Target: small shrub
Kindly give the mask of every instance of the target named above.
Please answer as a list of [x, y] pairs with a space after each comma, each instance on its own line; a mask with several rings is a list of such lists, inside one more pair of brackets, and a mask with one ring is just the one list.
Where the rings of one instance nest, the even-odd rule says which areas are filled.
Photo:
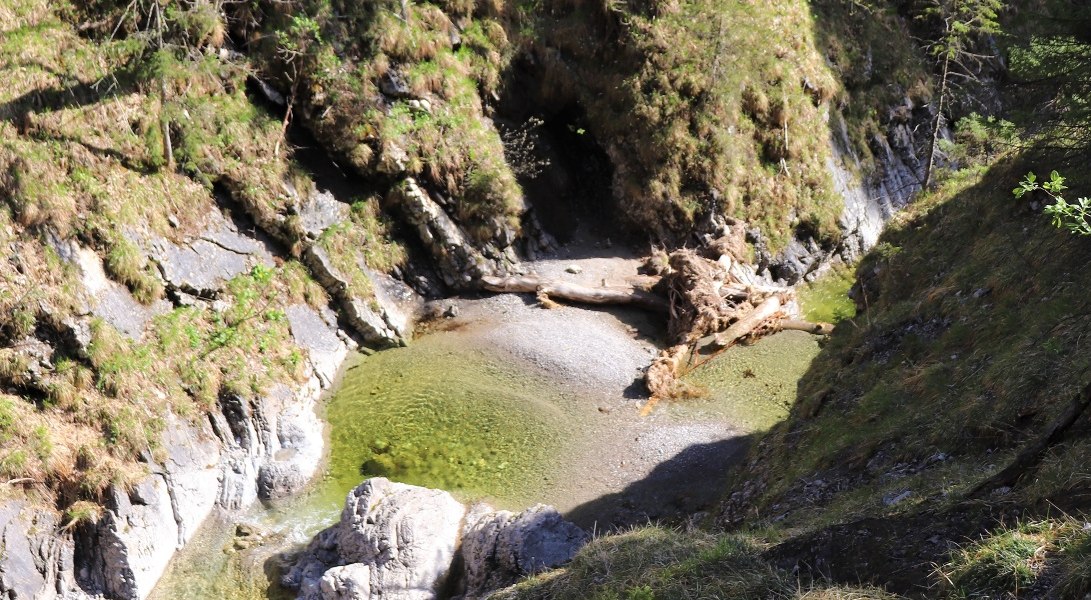
[[38, 425], [33, 430], [31, 434], [32, 447], [38, 459], [43, 463], [47, 463], [53, 453], [54, 447], [49, 431], [44, 425]]
[[8, 398], [0, 398], [0, 441], [8, 439], [15, 431], [18, 424], [12, 401]]
[[31, 334], [34, 331], [37, 321], [34, 311], [26, 308], [18, 308], [13, 311], [11, 323], [13, 338], [21, 338]]
[[1081, 531], [1068, 539], [1062, 541], [1060, 551], [1060, 577], [1054, 588], [1060, 598], [1083, 598], [1091, 592], [1091, 530], [1083, 529], [1081, 523]]
[[100, 520], [103, 513], [102, 507], [96, 503], [83, 500], [74, 503], [65, 510], [66, 529], [85, 524], [92, 524], [96, 523]]
[[0, 382], [4, 382], [8, 384], [17, 386], [26, 383], [27, 379], [27, 371], [29, 367], [28, 361], [26, 357], [11, 349], [0, 349]]
[[1013, 193], [1016, 198], [1022, 198], [1026, 193], [1040, 190], [1045, 192], [1054, 202], [1050, 205], [1046, 206], [1043, 212], [1050, 217], [1054, 226], [1066, 230], [1075, 235], [1086, 236], [1091, 235], [1091, 198], [1081, 197], [1071, 204], [1060, 193], [1068, 187], [1064, 185], [1066, 179], [1056, 171], [1052, 171], [1049, 181], [1038, 183], [1036, 175], [1032, 172], [1027, 174]]
[[104, 265], [107, 272], [115, 279], [128, 287], [137, 300], [148, 305], [163, 296], [163, 285], [159, 278], [149, 272], [149, 266], [147, 260], [137, 247], [130, 241], [122, 236], [118, 236], [109, 244], [109, 248]]
[[0, 476], [9, 477], [17, 477], [25, 475], [29, 460], [26, 451], [20, 448], [11, 451], [4, 455], [0, 455]]

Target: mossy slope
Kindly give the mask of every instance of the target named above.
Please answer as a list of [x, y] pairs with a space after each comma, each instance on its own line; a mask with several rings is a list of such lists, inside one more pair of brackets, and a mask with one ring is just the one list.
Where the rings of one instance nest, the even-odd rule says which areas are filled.
[[[743, 2], [615, 2], [550, 0], [543, 2], [411, 2], [405, 15], [399, 3], [388, 1], [359, 5], [327, 0], [307, 0], [286, 11], [281, 3], [259, 4], [260, 10], [236, 17], [239, 23], [258, 22], [257, 30], [240, 25], [237, 37], [253, 40], [250, 51], [297, 103], [296, 109], [327, 148], [348, 161], [360, 174], [380, 178], [418, 177], [443, 198], [447, 209], [481, 244], [495, 238], [506, 227], [518, 228], [524, 205], [515, 173], [523, 172], [519, 150], [506, 143], [491, 119], [501, 117], [519, 127], [531, 118], [576, 119], [562, 124], [592, 140], [609, 155], [616, 220], [672, 244], [682, 241], [704, 221], [720, 214], [744, 219], [759, 227], [774, 252], [795, 236], [812, 237], [831, 248], [841, 235], [837, 222], [842, 206], [828, 175], [831, 101], [843, 91], [819, 50], [810, 5], [794, 0], [762, 4]], [[289, 57], [284, 48], [308, 47], [305, 58]]]
[[[1091, 245], [1051, 226], [1028, 201], [1012, 199], [1011, 186], [1037, 162], [1011, 157], [993, 167], [969, 170], [954, 176], [895, 221], [878, 246], [858, 267], [859, 283], [854, 292], [861, 312], [840, 326], [800, 384], [798, 399], [788, 420], [774, 428], [759, 445], [728, 503], [727, 522], [776, 523], [774, 537], [786, 538], [858, 519], [881, 517], [911, 521], [918, 514], [941, 520], [944, 510], [965, 511], [976, 505], [983, 514], [996, 514], [998, 504], [1063, 527], [1056, 506], [1080, 515], [1091, 506], [1091, 484], [1080, 466], [1090, 460], [1087, 414], [1059, 433], [1012, 478], [990, 481], [1048, 433], [1091, 379], [1091, 363], [1078, 348], [1088, 329], [1084, 275], [1079, 267], [1091, 258]], [[950, 559], [957, 573], [974, 571], [968, 554]], [[1014, 587], [1037, 583], [1042, 568], [1011, 580]], [[974, 593], [972, 576], [963, 574], [959, 588]], [[958, 535], [976, 536], [981, 532], [974, 526]]]
[[[0, 262], [0, 383], [5, 391], [0, 402], [0, 478], [17, 482], [0, 489], [0, 494], [40, 493], [62, 508], [81, 500], [97, 501], [110, 484], [128, 484], [144, 474], [147, 460], [158, 458], [160, 436], [168, 412], [198, 421], [226, 394], [260, 396], [273, 382], [300, 383], [307, 375], [306, 355], [293, 341], [284, 310], [295, 303], [324, 309], [331, 300], [292, 253], [301, 236], [290, 217], [299, 196], [315, 186], [285, 151], [276, 152], [280, 123], [248, 99], [244, 84], [248, 66], [238, 58], [210, 50], [176, 63], [167, 56], [160, 65], [166, 93], [145, 73], [140, 40], [123, 35], [97, 37], [93, 29], [80, 36], [77, 26], [94, 5], [21, 0], [0, 7], [0, 159], [0, 240], [9, 259]], [[280, 257], [228, 280], [214, 297], [185, 302], [166, 285], [146, 243], [151, 238], [182, 245], [201, 235], [209, 215], [249, 216], [283, 245]], [[89, 314], [95, 306], [82, 251], [91, 251], [90, 264], [101, 264], [112, 284], [131, 293], [149, 315], [143, 331], [125, 334]], [[352, 241], [345, 253], [362, 251], [386, 269], [400, 260], [374, 217], [375, 203], [361, 198], [353, 218], [341, 227]], [[169, 121], [177, 170], [165, 167], [160, 117]]]

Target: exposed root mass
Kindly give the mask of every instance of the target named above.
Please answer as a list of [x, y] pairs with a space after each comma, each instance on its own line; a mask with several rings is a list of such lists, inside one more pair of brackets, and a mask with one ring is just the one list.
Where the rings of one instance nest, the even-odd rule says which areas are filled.
[[667, 260], [649, 259], [647, 264], [657, 275], [631, 278], [621, 285], [590, 286], [532, 275], [504, 277], [482, 277], [483, 289], [500, 293], [535, 293], [543, 306], [552, 308], [558, 300], [594, 305], [629, 305], [667, 314], [669, 343], [648, 368], [644, 379], [653, 401], [696, 396], [699, 392], [681, 378], [698, 363], [698, 356], [714, 354], [738, 343], [750, 341], [780, 330], [798, 330], [820, 335], [832, 333], [833, 326], [826, 323], [812, 323], [799, 319], [797, 302], [792, 288], [769, 285], [757, 276], [753, 268], [739, 259], [741, 245], [724, 237], [709, 245], [706, 251], [717, 256], [711, 257], [686, 249], [674, 251]]

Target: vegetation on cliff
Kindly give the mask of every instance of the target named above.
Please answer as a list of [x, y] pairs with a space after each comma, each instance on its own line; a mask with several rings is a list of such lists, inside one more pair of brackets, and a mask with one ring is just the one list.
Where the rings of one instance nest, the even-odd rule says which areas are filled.
[[[289, 178], [291, 163], [270, 158], [279, 123], [254, 107], [243, 92], [244, 69], [206, 54], [184, 66], [164, 64], [169, 90], [164, 98], [142, 73], [141, 41], [121, 36], [95, 41], [78, 34], [74, 6], [28, 0], [6, 4], [0, 11], [3, 90], [0, 95], [0, 239], [9, 259], [0, 262], [0, 341], [0, 381], [5, 391], [0, 406], [0, 479], [15, 482], [0, 489], [0, 495], [21, 489], [58, 493], [61, 507], [81, 499], [97, 500], [110, 484], [127, 484], [145, 473], [137, 458], [155, 459], [166, 414], [199, 419], [226, 393], [253, 396], [275, 381], [297, 381], [305, 358], [291, 343], [283, 309], [296, 302], [326, 307], [326, 293], [297, 261], [290, 259], [238, 273], [225, 283], [215, 306], [210, 302], [164, 302], [165, 282], [152, 256], [152, 239], [180, 243], [199, 235], [208, 215], [221, 209], [218, 185], [238, 192], [237, 199], [255, 203], [255, 215], [284, 202], [283, 181]], [[138, 301], [119, 309], [146, 317], [145, 331], [125, 332], [89, 313], [99, 301], [90, 286], [106, 288], [111, 284], [94, 280], [96, 269], [129, 290]], [[179, 172], [165, 168], [158, 117], [168, 115]]]
[[[832, 139], [873, 167], [891, 124], [929, 123], [945, 167], [912, 208], [898, 217], [856, 270], [855, 311], [830, 301], [824, 312], [842, 323], [801, 382], [790, 415], [756, 444], [715, 521], [733, 533], [678, 532], [653, 528], [596, 541], [565, 571], [546, 574], [507, 593], [515, 597], [683, 598], [697, 588], [736, 597], [885, 597], [886, 592], [838, 585], [874, 584], [905, 592], [959, 597], [1080, 596], [1091, 590], [1085, 517], [1091, 497], [1087, 334], [1087, 241], [1053, 229], [1040, 213], [1064, 208], [1032, 187], [1016, 200], [1010, 190], [1029, 171], [1063, 170], [1076, 197], [1087, 196], [1088, 131], [1089, 16], [1060, 0], [1013, 2], [999, 16], [1009, 36], [977, 37], [959, 51], [1001, 56], [966, 74], [981, 81], [1002, 79], [1019, 87], [969, 89], [944, 102], [948, 87], [934, 88], [926, 48], [946, 32], [933, 9], [992, 8], [995, 2], [822, 0], [769, 2], [694, 0], [379, 1], [303, 0], [232, 3], [14, 0], [0, 9], [0, 248], [0, 462], [0, 495], [35, 489], [88, 520], [109, 486], [130, 484], [154, 461], [167, 414], [197, 420], [226, 396], [258, 396], [274, 382], [299, 382], [305, 359], [292, 343], [284, 311], [291, 305], [329, 306], [331, 298], [299, 259], [317, 245], [349, 279], [338, 292], [367, 300], [373, 291], [363, 268], [394, 272], [407, 261], [387, 212], [407, 177], [418, 180], [478, 246], [512, 247], [526, 226], [525, 188], [547, 160], [573, 147], [607, 184], [610, 215], [660, 242], [678, 245], [724, 215], [745, 220], [774, 253], [801, 237], [832, 250], [840, 242], [842, 202], [831, 179]], [[230, 275], [212, 298], [168, 282], [155, 248], [192, 242], [219, 213], [233, 213], [279, 249], [269, 260]], [[290, 143], [293, 127], [304, 127], [359, 183], [346, 219], [310, 238], [300, 211], [317, 190]], [[148, 317], [134, 335], [89, 314], [88, 278], [99, 272], [130, 294], [132, 312]], [[957, 123], [951, 140], [938, 140], [945, 117]]]
[[[1012, 3], [1001, 16], [1010, 35], [993, 40], [1007, 61], [1010, 86], [994, 88], [995, 97], [966, 94], [951, 105], [958, 128], [941, 149], [954, 164], [937, 174], [937, 184], [891, 222], [881, 241], [856, 269], [856, 314], [842, 322], [801, 381], [790, 415], [761, 438], [735, 476], [712, 529], [760, 540], [763, 561], [741, 571], [750, 575], [772, 568], [791, 568], [805, 590], [811, 580], [831, 584], [871, 584], [913, 596], [961, 598], [1081, 598], [1091, 590], [1087, 568], [1088, 454], [1089, 363], [1081, 347], [1087, 332], [1084, 264], [1091, 258], [1085, 238], [1052, 226], [1049, 214], [1064, 210], [1054, 196], [1030, 188], [1017, 199], [1011, 193], [1028, 171], [1047, 172], [1055, 165], [1069, 164], [1066, 198], [1087, 196], [1088, 180], [1080, 166], [1086, 159], [1088, 122], [1081, 93], [1087, 61], [1086, 12], [1065, 3]], [[511, 593], [512, 597], [578, 596], [577, 588], [610, 597], [695, 597], [695, 590], [724, 585], [738, 573], [711, 575], [679, 591], [674, 577], [638, 579], [616, 565], [617, 555], [599, 551], [609, 543], [624, 545], [629, 539], [623, 535], [587, 549], [569, 569], [532, 580]], [[879, 23], [899, 8], [906, 16], [925, 3], [819, 3], [818, 14], [857, 14], [853, 19]], [[890, 47], [888, 42], [859, 36], [844, 43], [859, 52]], [[1009, 110], [988, 116], [971, 115], [974, 98]], [[694, 560], [676, 556], [666, 569], [682, 578]], [[774, 597], [775, 593], [734, 591], [740, 597]], [[859, 591], [842, 590], [831, 597], [858, 597]], [[729, 559], [702, 570], [708, 572], [734, 563]], [[851, 28], [852, 18], [830, 30]]]
[[[264, 71], [292, 90], [298, 116], [362, 175], [417, 176], [450, 204], [458, 221], [482, 243], [496, 235], [498, 220], [517, 229], [524, 206], [517, 175], [526, 156], [504, 134], [538, 123], [584, 140], [606, 156], [615, 218], [668, 242], [684, 240], [704, 219], [723, 214], [743, 218], [758, 226], [776, 251], [797, 233], [834, 246], [841, 234], [836, 221], [843, 207], [827, 174], [830, 135], [826, 116], [841, 87], [815, 49], [814, 22], [804, 2], [783, 2], [761, 7], [745, 2], [674, 2], [408, 3], [405, 11], [393, 0], [356, 6], [328, 1], [303, 0], [260, 4], [233, 18]], [[285, 42], [295, 48], [310, 42], [311, 66], [295, 77], [282, 52]]]

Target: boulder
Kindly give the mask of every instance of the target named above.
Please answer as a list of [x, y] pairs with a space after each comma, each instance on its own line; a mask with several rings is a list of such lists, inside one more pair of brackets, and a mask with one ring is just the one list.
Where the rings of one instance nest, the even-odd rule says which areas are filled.
[[507, 511], [494, 511], [486, 505], [476, 505], [467, 517], [462, 539], [461, 554], [464, 566], [462, 586], [463, 598], [481, 598], [488, 593], [513, 584], [520, 579], [567, 563], [591, 539], [587, 532], [567, 521], [552, 507], [539, 504], [517, 514]]
[[386, 600], [432, 600], [445, 583], [455, 557], [460, 527], [466, 508], [445, 492], [392, 482], [384, 478], [374, 478], [366, 481], [349, 493], [339, 523], [319, 535], [285, 578], [285, 584], [300, 590], [300, 598], [310, 600], [344, 598], [382, 598]]
[[392, 482], [384, 478], [368, 479], [349, 494], [339, 523], [318, 534], [282, 580], [287, 587], [299, 590], [300, 600], [428, 600], [454, 594], [463, 599], [480, 598], [525, 576], [566, 563], [590, 539], [586, 532], [564, 520], [554, 508], [538, 505], [519, 513], [496, 511], [481, 503], [468, 510], [446, 492]]

